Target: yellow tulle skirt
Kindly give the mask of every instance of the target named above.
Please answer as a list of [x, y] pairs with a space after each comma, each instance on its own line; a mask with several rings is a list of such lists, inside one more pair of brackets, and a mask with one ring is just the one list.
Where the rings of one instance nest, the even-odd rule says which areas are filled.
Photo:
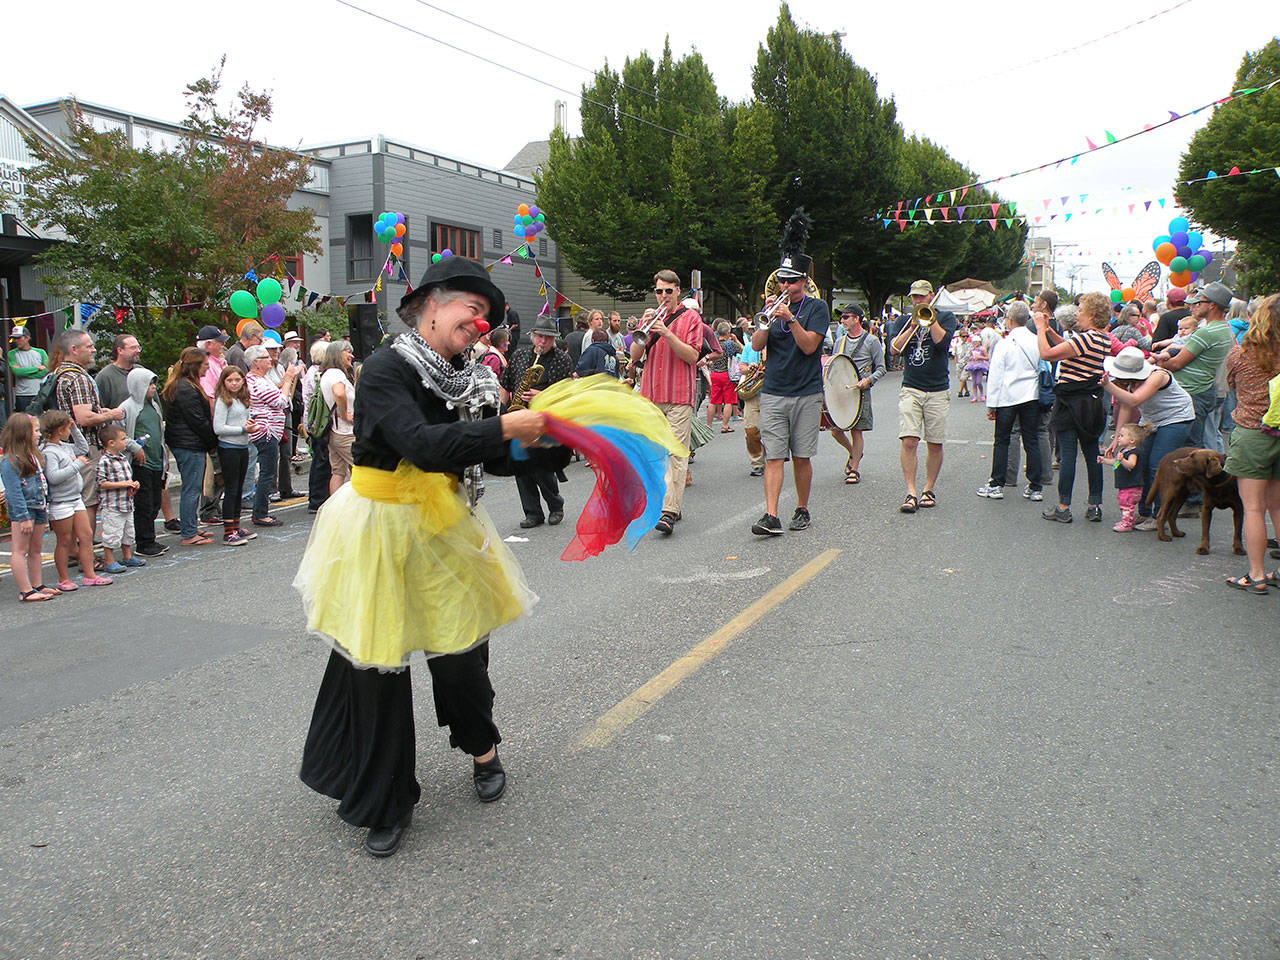
[[491, 631], [520, 617], [537, 602], [512, 554], [481, 507], [470, 510], [456, 477], [447, 474], [425, 473], [402, 461], [395, 472], [356, 466], [351, 483], [343, 485], [319, 511], [293, 585], [302, 598], [309, 628], [358, 666], [392, 670], [404, 667], [413, 651], [422, 651], [429, 656], [463, 652], [485, 639]]

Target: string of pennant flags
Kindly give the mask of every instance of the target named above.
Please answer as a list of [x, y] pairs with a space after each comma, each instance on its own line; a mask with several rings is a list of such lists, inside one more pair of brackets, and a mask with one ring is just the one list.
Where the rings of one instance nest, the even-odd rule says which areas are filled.
[[1280, 84], [1280, 76], [1259, 85], [1237, 90], [1223, 97], [1182, 113], [1168, 109], [1169, 118], [1155, 124], [1145, 124], [1142, 130], [1119, 137], [1104, 129], [1104, 142], [1100, 144], [1085, 136], [1087, 149], [1064, 157], [993, 178], [973, 182], [952, 188], [945, 188], [909, 200], [903, 199], [877, 212], [876, 217], [883, 219], [890, 211], [901, 214], [906, 209], [917, 209], [923, 204], [941, 203], [943, 198], [947, 197], [947, 206], [954, 206], [958, 199], [962, 202], [970, 190], [980, 189], [1007, 180], [1067, 164], [1075, 164], [1080, 158], [1093, 152], [1131, 140], [1235, 99], [1264, 92]]
[[[879, 215], [884, 229], [897, 222], [901, 233], [908, 226], [931, 225], [939, 223], [985, 223], [995, 230], [999, 222], [1004, 222], [1008, 228], [1015, 222], [1054, 220], [1061, 216], [1065, 222], [1076, 216], [1127, 213], [1131, 215], [1140, 212], [1147, 213], [1155, 203], [1163, 210], [1172, 198], [1165, 197], [1128, 201], [1066, 212], [1048, 213], [1053, 204], [1059, 204], [1061, 208], [1077, 203], [1084, 207], [1091, 193], [1082, 193], [1074, 196], [1068, 195], [1041, 199], [1044, 213], [1038, 215], [1018, 212], [1018, 202], [1006, 201], [981, 205], [983, 216], [966, 217], [964, 213], [974, 210], [976, 205], [967, 205], [914, 208], [901, 212], [891, 210], [892, 216]], [[1226, 174], [1220, 174], [1211, 170], [1204, 176], [1183, 181], [1186, 185], [1220, 180], [1225, 182], [1235, 177], [1262, 175], [1274, 175], [1280, 178], [1280, 166], [1268, 166], [1247, 170], [1234, 165]], [[985, 215], [986, 207], [990, 207], [991, 217]]]

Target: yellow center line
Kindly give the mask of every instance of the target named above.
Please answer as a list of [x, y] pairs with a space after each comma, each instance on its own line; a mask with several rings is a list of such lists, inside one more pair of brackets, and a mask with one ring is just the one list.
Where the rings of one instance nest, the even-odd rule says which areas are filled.
[[627, 726], [637, 719], [678, 684], [723, 650], [743, 632], [797, 591], [832, 562], [841, 551], [829, 548], [773, 588], [680, 658], [636, 690], [600, 717], [593, 728], [580, 738], [577, 749], [604, 747]]

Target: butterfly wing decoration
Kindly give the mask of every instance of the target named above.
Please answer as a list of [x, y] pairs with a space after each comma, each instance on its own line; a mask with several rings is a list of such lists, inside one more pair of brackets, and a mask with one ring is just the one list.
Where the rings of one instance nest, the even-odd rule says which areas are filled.
[[1143, 267], [1136, 277], [1132, 285], [1135, 293], [1135, 299], [1144, 301], [1155, 287], [1161, 277], [1161, 267], [1157, 261], [1151, 261]]
[[1119, 291], [1124, 288], [1114, 270], [1109, 263], [1104, 262], [1102, 265], [1102, 272], [1109, 285], [1110, 289]]

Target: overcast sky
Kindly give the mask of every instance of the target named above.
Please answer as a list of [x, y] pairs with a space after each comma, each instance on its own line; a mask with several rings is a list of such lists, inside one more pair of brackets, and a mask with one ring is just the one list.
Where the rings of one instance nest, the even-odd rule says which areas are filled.
[[[7, 43], [0, 92], [24, 106], [68, 95], [172, 122], [184, 116], [182, 88], [228, 54], [224, 79], [229, 90], [245, 84], [272, 92], [276, 116], [265, 137], [286, 147], [384, 135], [488, 166], [501, 167], [528, 141], [549, 136], [555, 99], [568, 99], [571, 131], [577, 133], [578, 100], [331, 0], [228, 0], [208, 5], [117, 0], [62, 0], [54, 22], [41, 4], [13, 4], [5, 13]], [[1120, 137], [1226, 95], [1243, 54], [1267, 43], [1280, 27], [1275, 0], [1082, 0], [1052, 7], [1008, 0], [961, 5], [933, 0], [883, 4], [798, 0], [790, 5], [795, 20], [816, 31], [844, 33], [843, 46], [895, 101], [903, 126], [938, 142], [985, 178], [1039, 165], [1104, 141], [1107, 130]], [[746, 99], [757, 50], [780, 8], [769, 0], [701, 4], [658, 0], [632, 5], [569, 0], [473, 3], [430, 2], [587, 68], [661, 48], [667, 35], [676, 54], [696, 47], [708, 62], [722, 95]], [[1208, 112], [1064, 166], [999, 184], [1000, 193], [1030, 213], [1046, 216], [1044, 229], [1059, 247], [1058, 283], [1068, 287], [1067, 267], [1081, 265], [1076, 288], [1101, 286], [1100, 261], [1110, 259], [1126, 282], [1151, 257], [1151, 241], [1174, 214], [1170, 206], [1130, 217], [1127, 203], [1171, 195], [1178, 157]], [[413, 0], [349, 0], [359, 6], [573, 92], [590, 74], [495, 37]], [[1059, 196], [1089, 194], [1088, 214], [1063, 221]], [[1147, 23], [1095, 42], [1088, 42], [1156, 14]], [[1050, 223], [1040, 199], [1052, 197], [1057, 220]]]

